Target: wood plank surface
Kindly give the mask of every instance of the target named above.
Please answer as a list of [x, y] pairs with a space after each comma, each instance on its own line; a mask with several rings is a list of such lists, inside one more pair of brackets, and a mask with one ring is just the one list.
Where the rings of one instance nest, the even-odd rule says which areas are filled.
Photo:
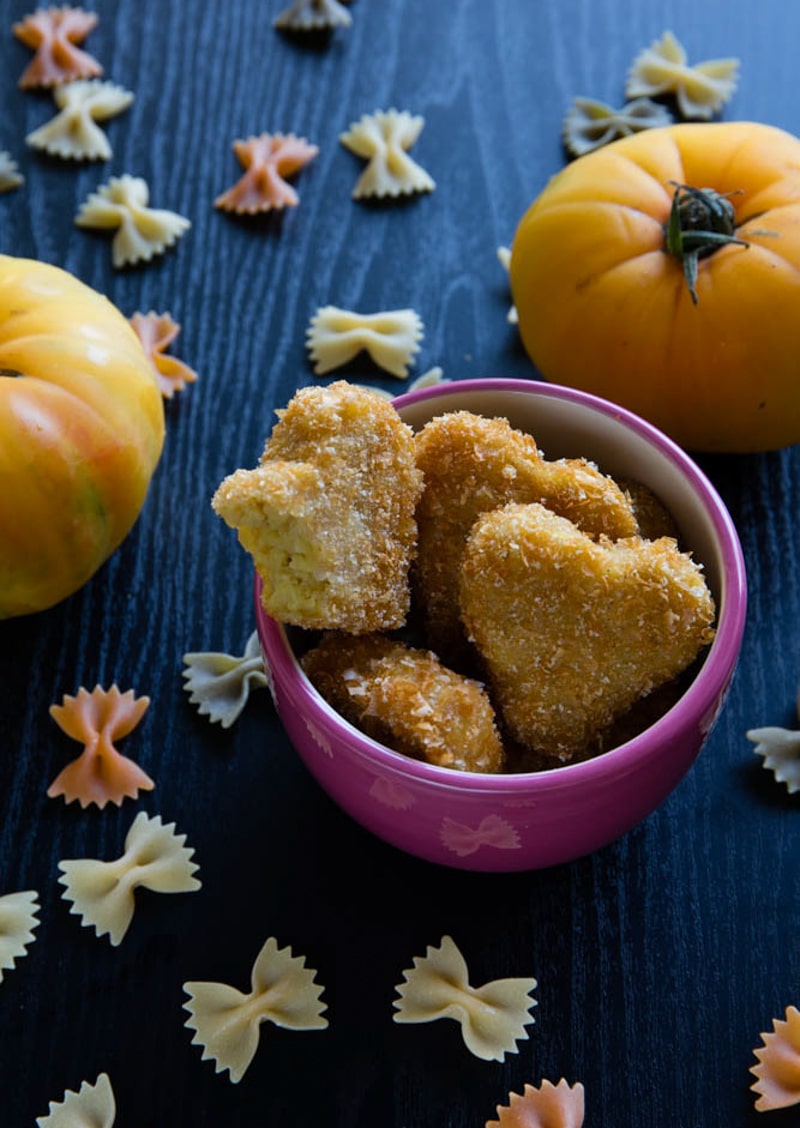
[[[542, 872], [495, 876], [452, 871], [411, 858], [376, 840], [334, 807], [299, 763], [263, 690], [228, 732], [200, 717], [183, 690], [181, 655], [194, 649], [240, 652], [254, 626], [251, 565], [208, 502], [219, 481], [235, 467], [254, 465], [275, 415], [297, 388], [315, 382], [305, 346], [305, 328], [319, 304], [367, 311], [411, 306], [426, 329], [413, 374], [439, 364], [447, 378], [536, 375], [506, 317], [510, 296], [495, 250], [510, 242], [523, 209], [563, 163], [562, 118], [575, 94], [622, 104], [627, 68], [640, 49], [671, 27], [694, 59], [734, 55], [742, 61], [740, 87], [723, 116], [764, 121], [800, 133], [796, 69], [800, 6], [771, 0], [523, 0], [352, 0], [352, 26], [325, 37], [291, 38], [272, 29], [281, 0], [87, 0], [100, 19], [86, 43], [111, 79], [136, 94], [130, 110], [104, 125], [115, 152], [107, 164], [67, 164], [26, 149], [24, 137], [54, 113], [50, 96], [16, 88], [30, 54], [10, 30], [31, 9], [20, 0], [0, 0], [0, 147], [15, 155], [27, 182], [0, 198], [0, 251], [56, 263], [105, 293], [125, 312], [168, 309], [183, 328], [173, 351], [198, 371], [199, 380], [167, 406], [167, 443], [144, 510], [131, 536], [86, 587], [50, 612], [0, 623], [0, 893], [36, 888], [43, 906], [36, 940], [0, 985], [0, 1126], [27, 1128], [68, 1090], [107, 1071], [117, 1096], [116, 1128], [318, 1128], [478, 1128], [524, 1084], [564, 1078], [586, 1086], [586, 1128], [745, 1128], [762, 1123], [748, 1085], [760, 1033], [800, 998], [800, 801], [764, 771], [744, 732], [762, 724], [796, 725], [795, 698], [800, 672], [800, 451], [699, 458], [730, 508], [743, 542], [751, 590], [745, 644], [728, 703], [699, 762], [662, 807], [624, 838], [588, 858]], [[325, 987], [329, 1030], [298, 1033], [264, 1025], [257, 1058], [239, 1086], [213, 1071], [184, 1026], [184, 980], [218, 980], [247, 990], [251, 961], [270, 934], [307, 957]], [[536, 1025], [503, 1064], [469, 1056], [455, 1022], [403, 1027], [392, 1022], [394, 990], [404, 968], [447, 933], [462, 947], [475, 984], [505, 976], [536, 976]], [[56, 879], [61, 858], [117, 858], [134, 814], [141, 809], [178, 825], [200, 862], [201, 893], [168, 897], [140, 892], [131, 931], [117, 949], [71, 916]], [[46, 798], [47, 785], [77, 749], [49, 718], [48, 707], [79, 688], [114, 682], [153, 700], [128, 750], [158, 783], [155, 792], [102, 811]], [[175, 247], [149, 265], [114, 272], [107, 235], [77, 229], [72, 220], [89, 193], [123, 172], [147, 179], [153, 204], [187, 215], [193, 226]], [[424, 115], [426, 125], [412, 153], [437, 181], [434, 193], [405, 202], [363, 204], [349, 198], [363, 164], [338, 143], [339, 134], [364, 113], [393, 106]], [[301, 205], [279, 217], [245, 220], [223, 215], [212, 202], [240, 176], [232, 141], [266, 131], [295, 132], [319, 146], [319, 155], [296, 179]], [[361, 359], [342, 374], [396, 392], [402, 386]], [[800, 1124], [798, 1108], [770, 1114], [772, 1128]]]

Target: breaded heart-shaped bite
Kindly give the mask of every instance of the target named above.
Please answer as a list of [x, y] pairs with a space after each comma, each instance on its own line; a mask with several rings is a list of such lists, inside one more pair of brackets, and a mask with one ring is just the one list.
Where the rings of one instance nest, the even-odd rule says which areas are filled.
[[302, 658], [303, 669], [320, 694], [352, 724], [374, 739], [410, 757], [455, 770], [496, 773], [503, 769], [504, 754], [491, 703], [482, 685], [445, 668], [434, 655], [376, 634], [355, 638], [330, 632]]
[[238, 534], [241, 545], [251, 554], [262, 581], [262, 604], [276, 620], [308, 628], [338, 629], [356, 634], [402, 626], [410, 605], [409, 571], [416, 544], [415, 507], [422, 488], [422, 476], [415, 464], [413, 435], [389, 401], [369, 390], [339, 380], [327, 387], [312, 386], [299, 390], [279, 417], [256, 469], [235, 471], [221, 483], [212, 500], [213, 508]]
[[458, 599], [458, 579], [466, 538], [479, 515], [511, 502], [525, 503], [540, 502], [593, 535], [603, 534], [613, 539], [635, 535], [639, 530], [629, 500], [615, 482], [584, 460], [547, 461], [540, 453], [533, 437], [511, 427], [506, 418], [487, 419], [464, 410], [433, 418], [416, 436], [417, 464], [425, 476], [425, 488], [418, 507], [419, 545], [414, 574], [414, 595], [424, 615], [427, 643], [445, 661], [459, 663], [465, 646]]
[[460, 592], [463, 620], [487, 667], [494, 703], [515, 740], [551, 758], [553, 767], [582, 755], [604, 729], [640, 699], [687, 668], [713, 637], [714, 603], [699, 565], [666, 537], [652, 542], [635, 537], [612, 542], [606, 538], [595, 541], [569, 521], [538, 504], [513, 504], [480, 517], [469, 537], [462, 566]]

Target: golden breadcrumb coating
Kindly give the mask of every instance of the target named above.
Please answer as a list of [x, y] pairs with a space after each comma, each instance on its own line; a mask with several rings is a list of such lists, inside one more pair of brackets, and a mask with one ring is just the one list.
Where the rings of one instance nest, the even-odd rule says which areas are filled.
[[458, 666], [463, 665], [465, 645], [458, 600], [460, 564], [467, 536], [479, 515], [512, 502], [540, 502], [593, 535], [604, 534], [613, 539], [637, 534], [638, 528], [629, 502], [616, 483], [584, 460], [545, 461], [531, 436], [513, 428], [504, 418], [487, 419], [464, 410], [435, 417], [416, 436], [417, 464], [425, 478], [425, 488], [417, 509], [419, 543], [413, 583], [415, 600], [423, 611], [427, 643], [442, 659]]
[[436, 765], [464, 771], [496, 773], [503, 769], [504, 755], [491, 704], [482, 685], [443, 667], [432, 653], [411, 648], [378, 634], [354, 637], [328, 633], [316, 648], [306, 653], [301, 661], [305, 672], [320, 694], [344, 717], [370, 737], [403, 754]]
[[416, 468], [413, 435], [389, 401], [367, 389], [340, 380], [327, 387], [313, 386], [299, 390], [279, 417], [256, 469], [235, 471], [221, 483], [212, 500], [213, 509], [238, 532], [240, 543], [252, 556], [263, 585], [262, 602], [266, 611], [279, 621], [310, 628], [335, 628], [358, 634], [403, 625], [410, 604], [409, 571], [416, 545], [415, 507], [422, 488], [422, 473]]
[[603, 537], [595, 541], [571, 522], [538, 504], [511, 504], [480, 517], [469, 536], [461, 572], [460, 595], [465, 626], [487, 666], [493, 701], [515, 741], [552, 758], [553, 766], [582, 755], [601, 732], [638, 700], [683, 671], [713, 637], [714, 603], [699, 566], [668, 537], [651, 542], [634, 536], [615, 542]]

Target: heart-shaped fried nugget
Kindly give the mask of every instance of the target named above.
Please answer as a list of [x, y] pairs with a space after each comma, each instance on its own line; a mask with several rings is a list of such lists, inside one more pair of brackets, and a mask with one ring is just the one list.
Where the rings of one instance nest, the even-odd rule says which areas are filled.
[[414, 582], [415, 601], [423, 612], [427, 643], [445, 661], [460, 667], [467, 659], [458, 598], [458, 580], [464, 546], [473, 524], [481, 514], [511, 502], [524, 503], [540, 502], [593, 535], [604, 534], [614, 539], [634, 535], [639, 531], [629, 500], [615, 482], [583, 459], [545, 460], [532, 436], [511, 427], [505, 418], [485, 418], [463, 410], [433, 418], [416, 436], [417, 464], [425, 477], [425, 488], [417, 509], [419, 543]]
[[714, 602], [699, 566], [668, 537], [650, 542], [634, 536], [613, 542], [604, 537], [595, 542], [570, 521], [537, 504], [512, 504], [481, 517], [470, 534], [462, 563], [460, 591], [463, 621], [486, 664], [496, 706], [511, 735], [522, 744], [553, 759], [554, 766], [583, 755], [603, 730], [637, 701], [687, 668], [713, 638]]
[[280, 415], [256, 469], [235, 471], [221, 483], [212, 500], [213, 509], [238, 531], [240, 543], [252, 555], [262, 582], [262, 602], [266, 611], [280, 621], [308, 628], [336, 628], [356, 634], [399, 627], [404, 623], [410, 601], [408, 573], [416, 545], [415, 506], [422, 488], [422, 474], [416, 469], [413, 435], [390, 402], [371, 391], [340, 380], [327, 387], [310, 386], [299, 391]]

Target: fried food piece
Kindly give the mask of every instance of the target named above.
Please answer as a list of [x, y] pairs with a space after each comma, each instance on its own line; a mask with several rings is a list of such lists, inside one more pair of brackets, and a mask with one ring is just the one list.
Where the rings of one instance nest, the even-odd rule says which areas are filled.
[[679, 542], [679, 532], [673, 516], [652, 490], [641, 482], [617, 477], [617, 483], [629, 499], [637, 522], [639, 535], [644, 539], [655, 540], [663, 536], [669, 536]]
[[513, 504], [480, 517], [470, 535], [463, 559], [460, 593], [465, 625], [487, 665], [494, 703], [515, 741], [551, 758], [553, 767], [581, 756], [601, 732], [640, 699], [684, 670], [713, 638], [714, 603], [699, 566], [668, 537], [650, 542], [635, 536], [615, 542], [603, 537], [596, 542], [570, 522], [538, 504]]
[[482, 514], [511, 502], [525, 503], [540, 502], [593, 535], [603, 534], [613, 539], [634, 535], [639, 531], [629, 501], [615, 482], [584, 460], [545, 461], [531, 436], [512, 428], [505, 418], [488, 419], [462, 410], [433, 418], [416, 436], [417, 464], [425, 476], [425, 488], [417, 510], [419, 545], [413, 580], [414, 596], [423, 611], [427, 644], [446, 662], [463, 667], [465, 644], [458, 599], [459, 572], [466, 539], [475, 521]]
[[355, 638], [329, 632], [315, 649], [308, 651], [301, 660], [305, 672], [320, 694], [345, 718], [370, 737], [407, 756], [436, 765], [463, 771], [495, 773], [503, 770], [504, 754], [491, 703], [481, 684], [443, 667], [434, 655], [375, 634]]
[[299, 391], [279, 416], [257, 468], [235, 472], [222, 482], [211, 501], [214, 509], [238, 534], [240, 543], [252, 555], [263, 584], [262, 601], [265, 610], [279, 621], [310, 628], [336, 628], [358, 634], [403, 625], [410, 604], [409, 571], [416, 545], [415, 507], [422, 488], [422, 476], [415, 464], [413, 435], [389, 401], [368, 390], [338, 380], [327, 387], [310, 386]]

